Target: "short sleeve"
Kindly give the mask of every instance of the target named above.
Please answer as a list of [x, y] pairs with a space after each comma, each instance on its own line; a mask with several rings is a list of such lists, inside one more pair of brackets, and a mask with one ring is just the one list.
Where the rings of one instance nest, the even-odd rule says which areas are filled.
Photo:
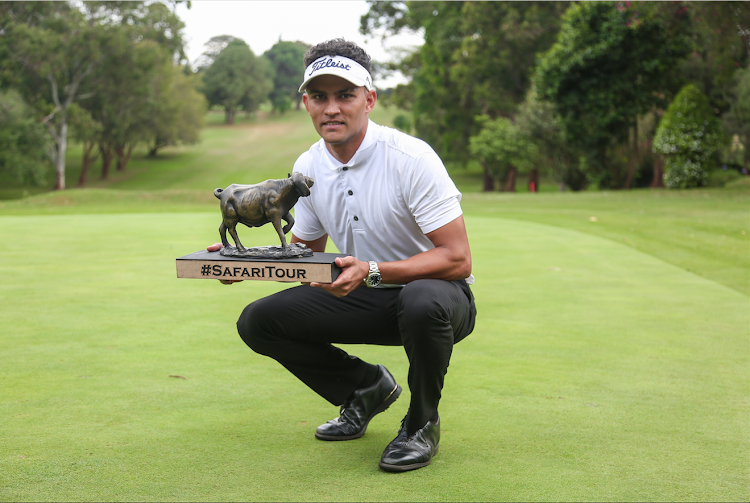
[[404, 187], [404, 197], [410, 210], [422, 232], [427, 234], [451, 222], [462, 215], [460, 204], [461, 194], [448, 174], [446, 169], [436, 152], [432, 151], [423, 154], [417, 158], [411, 168], [402, 173], [402, 187]]
[[[296, 237], [305, 241], [313, 241], [325, 235], [326, 231], [320, 221], [311, 202], [312, 197], [300, 197], [294, 207], [294, 215], [295, 221], [292, 232]], [[303, 175], [310, 176], [309, 169], [309, 160], [310, 156], [309, 152], [305, 152], [296, 160], [293, 170], [302, 173]], [[313, 185], [311, 189], [314, 192], [317, 188]]]

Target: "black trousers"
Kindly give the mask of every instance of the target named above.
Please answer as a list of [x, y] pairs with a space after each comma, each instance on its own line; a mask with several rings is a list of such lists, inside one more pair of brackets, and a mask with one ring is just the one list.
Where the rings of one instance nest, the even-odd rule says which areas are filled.
[[344, 297], [339, 298], [323, 290], [304, 285], [291, 288], [253, 302], [244, 309], [237, 323], [238, 331], [244, 342], [256, 352], [275, 359], [314, 391], [334, 405], [342, 405], [363, 379], [370, 365], [338, 348], [331, 343], [404, 346], [410, 364], [408, 378], [411, 395], [408, 429], [414, 432], [436, 416], [444, 380], [454, 345], [473, 331], [476, 313], [473, 296], [465, 281], [415, 280], [401, 288], [374, 289], [360, 287]]

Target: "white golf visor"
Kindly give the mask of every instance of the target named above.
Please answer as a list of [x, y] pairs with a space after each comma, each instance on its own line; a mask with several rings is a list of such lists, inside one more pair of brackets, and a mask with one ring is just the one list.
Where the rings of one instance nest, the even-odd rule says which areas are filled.
[[368, 71], [358, 63], [348, 58], [341, 56], [325, 56], [316, 60], [307, 67], [304, 74], [304, 81], [298, 90], [303, 93], [311, 80], [321, 75], [334, 75], [344, 79], [359, 87], [363, 86], [369, 91], [373, 89], [372, 79]]

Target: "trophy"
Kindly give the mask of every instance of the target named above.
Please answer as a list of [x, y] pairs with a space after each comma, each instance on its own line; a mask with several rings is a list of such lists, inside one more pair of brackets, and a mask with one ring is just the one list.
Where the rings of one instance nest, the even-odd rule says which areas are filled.
[[[295, 223], [290, 211], [300, 197], [308, 197], [315, 180], [296, 171], [284, 179], [274, 179], [251, 185], [232, 184], [225, 189], [217, 188], [213, 194], [219, 199], [222, 218], [219, 232], [223, 246], [220, 251], [212, 252], [203, 250], [178, 258], [176, 262], [178, 278], [273, 281], [290, 282], [315, 282], [332, 283], [341, 271], [334, 263], [335, 258], [346, 255], [314, 252], [301, 243], [287, 243], [286, 236]], [[278, 235], [282, 246], [262, 246], [245, 248], [240, 241], [236, 228], [239, 222], [250, 228], [272, 223]], [[227, 237], [228, 232], [235, 244], [230, 246]], [[287, 224], [282, 227], [282, 220]]]

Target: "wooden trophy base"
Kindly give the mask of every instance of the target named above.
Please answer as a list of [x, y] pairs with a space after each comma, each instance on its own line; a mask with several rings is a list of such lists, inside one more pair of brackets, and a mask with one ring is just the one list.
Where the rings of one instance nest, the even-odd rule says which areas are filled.
[[336, 257], [344, 257], [344, 254], [324, 253], [315, 253], [310, 257], [278, 259], [243, 258], [222, 256], [218, 251], [212, 252], [202, 250], [176, 259], [177, 278], [240, 280], [272, 281], [285, 282], [310, 282], [331, 283], [337, 278], [341, 270], [334, 262]]

